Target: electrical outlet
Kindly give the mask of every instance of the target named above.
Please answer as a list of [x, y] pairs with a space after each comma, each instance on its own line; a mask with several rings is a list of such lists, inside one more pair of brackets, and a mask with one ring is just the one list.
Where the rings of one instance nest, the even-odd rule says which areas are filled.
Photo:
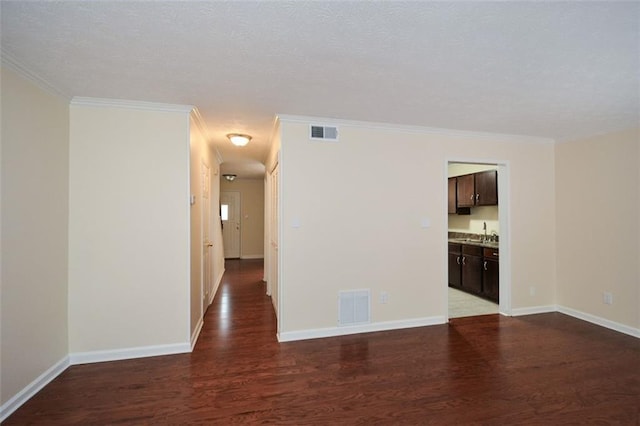
[[534, 296], [536, 293], [536, 288], [533, 286], [532, 285], [529, 289], [530, 296]]
[[611, 292], [603, 292], [603, 303], [606, 304], [610, 305], [613, 304], [613, 296]]
[[388, 292], [384, 291], [383, 290], [380, 294], [380, 303], [384, 304], [388, 303], [389, 297]]

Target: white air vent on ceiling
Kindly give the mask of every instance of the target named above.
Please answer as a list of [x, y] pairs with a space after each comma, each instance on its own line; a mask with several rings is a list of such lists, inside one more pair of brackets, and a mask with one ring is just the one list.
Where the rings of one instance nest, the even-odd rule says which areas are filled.
[[310, 139], [314, 140], [337, 141], [338, 139], [338, 131], [337, 127], [333, 126], [310, 125]]

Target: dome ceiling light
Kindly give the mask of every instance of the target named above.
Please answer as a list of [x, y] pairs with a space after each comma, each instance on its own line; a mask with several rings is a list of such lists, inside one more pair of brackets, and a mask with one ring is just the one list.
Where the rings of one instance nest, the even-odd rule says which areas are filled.
[[248, 144], [248, 143], [252, 138], [251, 136], [243, 134], [239, 134], [233, 133], [231, 134], [227, 134], [227, 138], [231, 141], [231, 143], [237, 146], [244, 146]]

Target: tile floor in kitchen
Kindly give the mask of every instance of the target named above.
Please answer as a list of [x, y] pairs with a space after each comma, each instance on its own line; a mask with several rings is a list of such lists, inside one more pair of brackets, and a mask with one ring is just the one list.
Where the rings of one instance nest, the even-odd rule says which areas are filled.
[[494, 314], [498, 313], [498, 305], [487, 300], [483, 299], [453, 288], [449, 287], [449, 318], [455, 318], [480, 315]]

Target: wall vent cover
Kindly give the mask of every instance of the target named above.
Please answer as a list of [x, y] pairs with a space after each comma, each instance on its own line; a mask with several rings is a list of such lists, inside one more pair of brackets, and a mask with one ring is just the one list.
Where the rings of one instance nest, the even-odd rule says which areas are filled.
[[338, 141], [338, 128], [335, 126], [310, 125], [310, 140]]
[[338, 324], [340, 326], [345, 326], [369, 323], [370, 321], [370, 289], [365, 289], [363, 290], [358, 290], [340, 291], [338, 297], [339, 305], [338, 309], [339, 313]]

